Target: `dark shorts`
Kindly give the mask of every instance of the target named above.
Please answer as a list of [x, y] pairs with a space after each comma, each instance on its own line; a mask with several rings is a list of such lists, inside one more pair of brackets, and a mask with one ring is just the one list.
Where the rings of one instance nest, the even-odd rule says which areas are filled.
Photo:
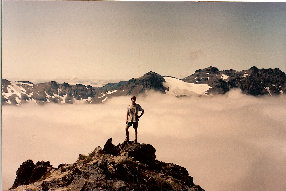
[[126, 125], [128, 127], [133, 126], [133, 128], [138, 128], [138, 122], [127, 122]]

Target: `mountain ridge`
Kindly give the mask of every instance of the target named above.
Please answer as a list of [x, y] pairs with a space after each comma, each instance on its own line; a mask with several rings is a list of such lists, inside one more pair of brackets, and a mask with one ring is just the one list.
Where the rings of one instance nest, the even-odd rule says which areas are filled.
[[207, 68], [196, 70], [195, 73], [181, 79], [170, 76], [163, 76], [155, 72], [151, 71], [138, 78], [133, 78], [127, 81], [121, 81], [117, 83], [108, 83], [101, 87], [94, 87], [90, 85], [77, 84], [73, 85], [65, 82], [61, 83], [54, 81], [39, 83], [33, 83], [29, 81], [17, 81], [13, 82], [6, 79], [2, 79], [2, 105], [20, 105], [26, 103], [33, 102], [40, 105], [48, 103], [66, 104], [83, 103], [93, 104], [104, 103], [107, 99], [118, 96], [136, 95], [143, 94], [147, 91], [152, 90], [165, 94], [172, 94], [177, 97], [199, 95], [211, 95], [224, 94], [234, 88], [239, 88], [245, 94], [254, 96], [271, 95], [269, 96], [285, 94], [286, 90], [286, 75], [279, 68], [271, 69], [259, 69], [254, 66], [247, 70], [237, 71], [232, 69], [220, 71], [218, 68], [211, 66]]
[[103, 149], [100, 147], [95, 148], [92, 152], [87, 155], [80, 154], [76, 162], [72, 164], [61, 164], [56, 168], [52, 167], [49, 161], [38, 161], [35, 165], [32, 160], [27, 160], [21, 164], [17, 171], [17, 176], [10, 191], [35, 190], [67, 190], [78, 191], [93, 190], [95, 191], [100, 190], [129, 191], [134, 190], [147, 191], [170, 190], [177, 191], [181, 190], [190, 191], [205, 191], [200, 186], [194, 184], [193, 179], [185, 168], [175, 164], [158, 161], [155, 154], [156, 150], [153, 146], [149, 144], [129, 142], [124, 142], [115, 146], [112, 142], [112, 138], [109, 138], [105, 144]]

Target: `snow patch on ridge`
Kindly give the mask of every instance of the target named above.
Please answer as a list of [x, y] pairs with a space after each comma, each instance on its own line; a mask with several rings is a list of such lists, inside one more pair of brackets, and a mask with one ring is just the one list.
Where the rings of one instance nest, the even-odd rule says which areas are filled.
[[176, 78], [172, 77], [164, 77], [165, 81], [163, 85], [169, 89], [170, 90], [165, 93], [168, 94], [177, 96], [181, 96], [188, 95], [186, 96], [195, 95], [206, 95], [206, 93], [211, 87], [207, 84], [200, 84], [188, 83]]
[[15, 99], [17, 103], [17, 105], [20, 105], [21, 103], [21, 99], [20, 101], [19, 97], [16, 97]]
[[82, 99], [82, 98], [79, 100], [78, 100], [74, 98], [73, 99], [73, 103], [76, 104], [83, 104], [87, 103], [87, 99]]
[[106, 94], [102, 93], [101, 94], [102, 96], [97, 97], [100, 98], [100, 99], [106, 96]]
[[271, 92], [269, 87], [265, 87], [265, 88], [270, 96], [272, 96]]
[[105, 97], [102, 101], [102, 103], [106, 101], [108, 97]]
[[14, 94], [20, 98], [21, 97], [21, 93], [26, 94], [26, 90], [23, 87], [19, 86], [15, 83], [11, 82], [11, 83], [12, 84], [7, 86], [8, 93], [2, 92], [2, 95], [7, 98], [8, 97], [9, 97]]
[[246, 73], [242, 76], [245, 77], [249, 76], [250, 75]]
[[109, 91], [105, 93], [107, 94], [111, 94], [117, 92], [117, 90], [112, 90], [114, 91]]
[[226, 80], [230, 77], [228, 75], [222, 74], [221, 77], [223, 80]]
[[62, 98], [61, 102], [59, 103], [64, 104], [67, 97], [67, 94], [65, 94]]
[[11, 84], [7, 86], [7, 91], [6, 93], [2, 91], [2, 96], [6, 99], [7, 99], [6, 103], [11, 104], [11, 100], [10, 102], [9, 98], [14, 95], [15, 97], [16, 105], [20, 105], [21, 103], [22, 94], [25, 95], [27, 95], [26, 91], [27, 90], [22, 87], [18, 85], [20, 83], [11, 82]]

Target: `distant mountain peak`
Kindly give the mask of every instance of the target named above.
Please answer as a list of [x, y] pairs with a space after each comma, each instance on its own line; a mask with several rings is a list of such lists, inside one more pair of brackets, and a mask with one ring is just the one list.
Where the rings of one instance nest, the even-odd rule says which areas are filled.
[[162, 76], [156, 72], [150, 71], [138, 78], [133, 78], [127, 81], [121, 81], [117, 83], [108, 83], [101, 87], [94, 87], [90, 85], [84, 85], [79, 83], [72, 85], [66, 82], [60, 83], [53, 81], [41, 83], [34, 83], [27, 81], [17, 81], [13, 82], [6, 79], [2, 79], [2, 105], [19, 105], [32, 102], [38, 104], [52, 103], [63, 104], [83, 103], [92, 104], [103, 103], [116, 96], [124, 96], [144, 94], [146, 91], [153, 90], [163, 94], [170, 93], [178, 97], [200, 95], [210, 95], [223, 94], [234, 88], [240, 88], [242, 93], [255, 96], [266, 95], [278, 95], [285, 94], [286, 90], [286, 75], [279, 68], [271, 69], [258, 69], [255, 65], [247, 70], [237, 71], [232, 69], [220, 71], [218, 68], [212, 66], [202, 69], [196, 70], [194, 74], [188, 76], [180, 80], [170, 76]]
[[271, 96], [276, 95], [285, 94], [286, 90], [286, 74], [277, 68], [273, 69], [258, 69], [255, 65], [248, 70], [238, 71], [232, 69], [220, 71], [216, 68], [211, 66], [210, 67], [203, 69], [196, 70], [195, 73], [182, 79], [184, 81], [189, 83], [202, 84], [207, 84], [211, 87], [208, 92], [208, 94], [223, 94], [227, 92], [233, 88], [237, 88], [241, 89], [242, 93], [255, 96], [264, 95], [269, 95]]
[[258, 72], [259, 70], [256, 66], [252, 66], [249, 70], [249, 71], [254, 72]]
[[157, 78], [161, 78], [163, 77], [159, 74], [155, 72], [151, 71], [150, 71], [146, 73], [142, 76], [137, 79], [144, 79]]
[[211, 66], [208, 67], [203, 69], [196, 70], [195, 73], [205, 72], [212, 73], [218, 73], [219, 71], [219, 69], [215, 67]]

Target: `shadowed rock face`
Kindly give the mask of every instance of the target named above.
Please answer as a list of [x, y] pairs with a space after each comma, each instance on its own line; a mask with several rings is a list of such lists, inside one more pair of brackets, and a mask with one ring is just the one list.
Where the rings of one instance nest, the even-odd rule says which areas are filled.
[[28, 160], [24, 162], [23, 162], [19, 168], [18, 169], [16, 173], [17, 176], [12, 187], [13, 188], [15, 188], [20, 185], [26, 185], [30, 183], [30, 178], [32, 174], [33, 170], [35, 167], [35, 165], [33, 161], [32, 160]]
[[40, 179], [49, 172], [52, 168], [52, 167], [49, 162], [40, 161], [35, 164], [34, 164], [32, 160], [28, 160], [24, 162], [23, 162], [21, 166], [19, 168], [16, 173], [17, 176], [12, 187], [13, 188], [15, 188], [21, 185], [27, 185], [34, 182], [38, 181]]
[[134, 190], [154, 191], [163, 190], [177, 190], [204, 191], [201, 187], [193, 183], [193, 179], [185, 168], [172, 163], [166, 163], [156, 160], [155, 149], [152, 145], [129, 142], [124, 142], [116, 146], [112, 144], [112, 139], [109, 139], [102, 150], [99, 146], [87, 156], [80, 154], [78, 160], [72, 164], [61, 164], [56, 168], [52, 167], [49, 162], [39, 162], [35, 164], [30, 160], [26, 161], [20, 166], [17, 172], [17, 177], [11, 190], [74, 190], [82, 191], [87, 190], [127, 190], [125, 191]]

